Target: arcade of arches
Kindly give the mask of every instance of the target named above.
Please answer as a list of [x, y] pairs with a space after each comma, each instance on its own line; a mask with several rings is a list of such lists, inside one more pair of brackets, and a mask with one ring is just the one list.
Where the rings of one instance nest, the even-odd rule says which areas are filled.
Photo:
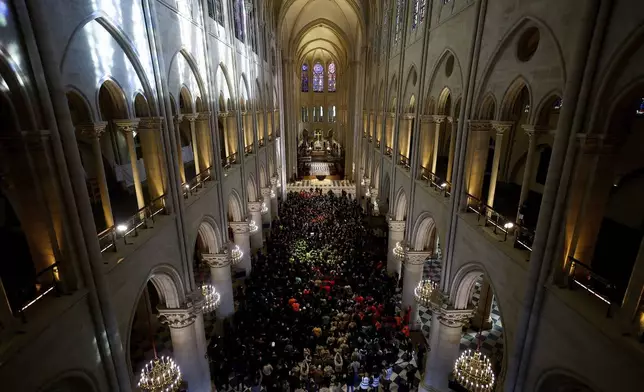
[[[181, 389], [198, 392], [246, 387], [271, 390], [332, 388], [331, 383], [392, 390], [451, 391], [470, 390], [460, 382], [453, 364], [467, 349], [485, 355], [496, 380], [488, 389], [507, 392], [630, 391], [644, 384], [644, 76], [644, 15], [638, 1], [388, 0], [103, 0], [60, 2], [48, 9], [41, 0], [0, 0], [0, 243], [5, 253], [0, 264], [0, 377], [4, 391], [135, 391], [143, 370], [156, 357], [171, 357], [182, 371]], [[420, 297], [418, 287], [431, 287], [431, 299]]]

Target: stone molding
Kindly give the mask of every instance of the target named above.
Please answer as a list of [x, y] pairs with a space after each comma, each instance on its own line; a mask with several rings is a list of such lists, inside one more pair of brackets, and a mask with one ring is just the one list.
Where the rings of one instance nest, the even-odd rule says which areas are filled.
[[454, 122], [458, 122], [458, 120], [451, 116], [447, 116], [446, 119], [447, 122], [451, 124], [456, 123]]
[[527, 124], [525, 124], [521, 126], [521, 127], [529, 137], [536, 136], [534, 135], [539, 136], [539, 135], [548, 133], [548, 131], [549, 131], [547, 127], [540, 126]]
[[404, 232], [406, 222], [404, 221], [398, 221], [390, 219], [388, 219], [388, 222], [389, 230], [393, 232]]
[[497, 135], [502, 135], [510, 131], [514, 125], [514, 122], [510, 121], [492, 121], [491, 123], [492, 127], [496, 132]]
[[369, 187], [371, 183], [371, 179], [369, 178], [364, 178], [364, 186], [368, 188]]
[[430, 122], [434, 123], [435, 124], [440, 124], [444, 122], [447, 118], [447, 116], [445, 115], [430, 115], [429, 118]]
[[208, 265], [211, 268], [222, 268], [230, 266], [231, 262], [229, 257], [227, 253], [220, 253], [212, 254], [204, 253], [201, 255], [204, 263]]
[[222, 111], [218, 113], [218, 117], [221, 118], [225, 118], [231, 116], [231, 113], [227, 111]]
[[106, 121], [101, 121], [93, 123], [80, 124], [76, 126], [77, 132], [82, 136], [89, 139], [94, 138], [100, 139], [100, 138], [105, 131], [108, 124]]
[[440, 323], [445, 326], [455, 328], [462, 328], [472, 316], [474, 312], [474, 309], [453, 309], [441, 308], [440, 313], [438, 318]]
[[250, 230], [249, 227], [249, 222], [229, 222], [229, 227], [233, 230], [233, 234], [248, 234]]
[[174, 329], [179, 329], [184, 328], [190, 326], [195, 322], [197, 314], [196, 313], [197, 309], [191, 305], [184, 308], [167, 309], [159, 308], [159, 321], [163, 324], [168, 326]]
[[468, 123], [468, 127], [470, 132], [486, 132], [493, 128], [492, 127], [491, 122], [487, 120], [469, 120]]
[[186, 120], [190, 122], [194, 122], [197, 119], [198, 115], [197, 113], [189, 113], [183, 115], [185, 121]]
[[270, 178], [270, 182], [272, 186], [276, 186], [278, 181], [278, 178], [275, 176], [274, 176]]
[[262, 196], [266, 200], [268, 200], [270, 197], [271, 189], [270, 187], [266, 187], [264, 188], [260, 188], [260, 192]]
[[400, 118], [403, 119], [407, 120], [411, 120], [415, 119], [415, 113], [405, 113], [401, 114]]
[[198, 112], [197, 115], [197, 120], [209, 120], [211, 116], [211, 112], [209, 111], [204, 111], [202, 112]]
[[248, 211], [251, 212], [259, 212], [261, 211], [262, 203], [263, 202], [257, 201], [253, 202], [248, 202]]
[[148, 130], [157, 131], [161, 130], [163, 123], [164, 118], [162, 117], [146, 117], [140, 119], [139, 127], [137, 128], [144, 130]]
[[179, 124], [182, 122], [184, 117], [183, 114], [176, 114], [173, 119], [174, 123], [178, 125]]
[[407, 257], [405, 262], [414, 265], [423, 265], [428, 258], [432, 255], [432, 252], [426, 251], [408, 251], [407, 253]]
[[140, 120], [141, 119], [136, 118], [134, 119], [121, 119], [113, 120], [113, 122], [119, 130], [120, 130], [125, 133], [132, 132], [134, 132], [138, 127]]

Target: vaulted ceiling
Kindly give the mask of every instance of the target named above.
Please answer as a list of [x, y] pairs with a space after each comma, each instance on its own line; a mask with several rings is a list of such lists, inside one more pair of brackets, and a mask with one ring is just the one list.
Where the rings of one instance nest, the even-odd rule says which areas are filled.
[[351, 60], [359, 58], [360, 50], [365, 40], [365, 4], [377, 1], [351, 0], [276, 0], [274, 4], [278, 27], [280, 46], [284, 54], [297, 62], [302, 62], [306, 59], [325, 61], [329, 59], [335, 60], [340, 68], [344, 68]]

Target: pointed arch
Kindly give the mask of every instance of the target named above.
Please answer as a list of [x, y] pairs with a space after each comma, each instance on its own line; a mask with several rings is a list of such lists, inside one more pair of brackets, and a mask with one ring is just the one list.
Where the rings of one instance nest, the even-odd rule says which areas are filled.
[[[184, 47], [175, 52], [171, 59], [170, 63], [168, 79], [170, 82], [173, 69], [173, 67], [176, 63], [178, 67], [180, 61], [185, 61], [188, 65], [190, 72], [196, 83], [196, 87], [198, 90], [195, 95], [197, 97], [201, 97], [205, 100], [207, 96], [207, 91], [196, 61], [194, 56]], [[186, 80], [180, 80], [183, 75], [179, 75], [180, 78], [178, 83], [185, 85]]]
[[481, 104], [478, 114], [477, 118], [481, 120], [492, 120], [496, 119], [496, 111], [497, 106], [496, 99], [492, 93], [488, 92]]
[[418, 76], [415, 65], [413, 63], [409, 69], [406, 80], [405, 84], [404, 93], [403, 98], [404, 96], [404, 102], [409, 102], [412, 96], [414, 96], [415, 90], [417, 83]]
[[[222, 238], [222, 233], [218, 226], [216, 220], [212, 216], [206, 215], [202, 220], [198, 228], [196, 237], [201, 237], [204, 244], [208, 253], [219, 253], [222, 248], [222, 244], [220, 239]], [[193, 238], [193, 243], [196, 242], [197, 238]]]
[[218, 67], [216, 74], [216, 85], [220, 93], [220, 100], [222, 95], [226, 103], [226, 110], [228, 111], [235, 110], [235, 106], [232, 99], [235, 93], [234, 86], [230, 79], [229, 72], [227, 68], [223, 62], [221, 62]]
[[262, 188], [266, 188], [268, 185], [268, 176], [266, 170], [266, 166], [262, 163], [261, 163], [259, 168], [260, 186]]
[[242, 206], [245, 204], [242, 204], [240, 195], [234, 188], [230, 193], [228, 197], [228, 201], [227, 206], [228, 207], [227, 214], [229, 222], [239, 222], [243, 221], [245, 215]]
[[248, 201], [251, 202], [257, 201], [257, 194], [258, 194], [256, 185], [256, 181], [254, 175], [250, 172], [247, 180], [246, 185], [246, 186], [248, 197]]
[[[443, 50], [443, 52], [433, 66], [431, 72], [431, 77], [428, 84], [427, 93], [428, 97], [439, 95], [438, 89], [447, 87], [452, 92], [457, 95], [463, 92], [463, 72], [460, 61], [454, 50], [448, 47]], [[431, 111], [426, 114], [436, 114]], [[451, 68], [449, 74], [447, 68]]]
[[500, 116], [501, 120], [509, 120], [519, 97], [523, 89], [527, 89], [528, 95], [528, 105], [532, 106], [533, 98], [532, 88], [521, 74], [515, 78], [515, 79], [509, 86], [506, 91], [502, 100], [500, 112]]
[[75, 125], [85, 123], [89, 123], [94, 121], [91, 109], [89, 104], [85, 96], [79, 91], [74, 88], [70, 87], [66, 90], [66, 95], [70, 112], [72, 119], [72, 123]]
[[443, 115], [449, 115], [451, 108], [451, 92], [448, 87], [444, 87], [439, 96], [438, 101], [437, 110], [438, 114]]
[[395, 199], [395, 203], [394, 208], [395, 213], [394, 214], [395, 220], [400, 221], [406, 220], [407, 214], [407, 197], [404, 188], [401, 187], [397, 192]]
[[434, 251], [435, 239], [437, 235], [437, 227], [436, 222], [433, 217], [429, 212], [423, 212], [417, 218], [413, 228], [413, 241], [411, 244], [411, 248], [416, 251], [420, 251], [429, 250]]

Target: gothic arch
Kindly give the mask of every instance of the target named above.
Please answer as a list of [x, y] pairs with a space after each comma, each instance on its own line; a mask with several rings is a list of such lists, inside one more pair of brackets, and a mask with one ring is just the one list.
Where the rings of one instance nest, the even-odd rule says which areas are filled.
[[257, 194], [258, 194], [256, 185], [256, 181], [254, 175], [251, 173], [249, 173], [248, 178], [246, 183], [247, 187], [248, 201], [251, 202], [257, 201]]
[[220, 97], [222, 94], [224, 99], [226, 103], [225, 111], [235, 110], [236, 107], [233, 102], [232, 98], [235, 94], [234, 85], [235, 84], [231, 83], [229, 73], [227, 68], [223, 62], [221, 62], [218, 67], [215, 79], [216, 79], [216, 85], [220, 93]]
[[416, 220], [412, 233], [413, 241], [411, 245], [411, 248], [416, 251], [430, 250], [434, 251], [435, 239], [437, 235], [437, 227], [436, 222], [429, 212], [422, 212]]
[[482, 102], [480, 106], [478, 114], [476, 117], [481, 120], [493, 120], [496, 118], [496, 114], [497, 106], [496, 99], [492, 92], [488, 92]]
[[17, 127], [16, 132], [23, 131], [35, 130], [39, 129], [38, 123], [39, 117], [39, 112], [34, 112], [31, 98], [24, 85], [19, 79], [18, 75], [20, 71], [19, 65], [13, 58], [10, 53], [0, 46], [0, 82], [4, 82], [6, 85], [2, 92], [7, 98], [7, 102], [11, 109], [13, 118], [15, 119]]
[[[523, 89], [526, 88], [528, 92], [528, 99], [529, 105], [532, 105], [534, 101], [533, 91], [527, 80], [523, 76], [519, 75], [508, 87], [502, 99], [500, 111], [500, 118], [503, 120], [509, 120], [513, 109]], [[531, 110], [530, 116], [534, 115], [532, 110]]]
[[228, 209], [227, 213], [228, 215], [229, 221], [238, 222], [243, 221], [245, 215], [242, 202], [238, 192], [233, 189], [229, 195], [228, 200]]
[[400, 221], [406, 220], [407, 214], [407, 199], [406, 194], [402, 186], [397, 192], [395, 200], [395, 215], [394, 213], [395, 220]]
[[[185, 47], [178, 50], [171, 58], [168, 74], [168, 85], [173, 81], [173, 74], [177, 74], [177, 80], [171, 85], [170, 90], [172, 91], [174, 86], [185, 86], [191, 91], [198, 90], [195, 94], [195, 98], [200, 97], [207, 97], [207, 90], [195, 59], [189, 51]], [[180, 64], [183, 60], [188, 65], [187, 69], [190, 71], [190, 75], [194, 78], [195, 85], [189, 86], [186, 84], [189, 80], [185, 80], [186, 75], [181, 75], [179, 70], [181, 69]], [[175, 64], [178, 69], [175, 69]]]
[[266, 166], [262, 163], [261, 163], [259, 168], [260, 186], [260, 187], [265, 188], [268, 186], [268, 176], [266, 170]]
[[196, 241], [196, 237], [200, 237], [204, 243], [209, 254], [210, 253], [218, 253], [222, 249], [222, 245], [221, 241], [222, 235], [220, 230], [214, 218], [210, 216], [206, 215], [202, 220], [198, 227], [197, 234], [192, 242], [194, 243]]
[[403, 98], [403, 102], [409, 102], [411, 96], [414, 96], [416, 84], [417, 84], [418, 76], [415, 65], [412, 64], [407, 74], [407, 78], [406, 80]]
[[[434, 65], [431, 71], [431, 78], [429, 81], [427, 91], [427, 97], [437, 95], [439, 86], [442, 88], [448, 87], [452, 91], [463, 93], [463, 76], [460, 61], [454, 50], [450, 48], [445, 48], [438, 60]], [[453, 69], [449, 76], [440, 73], [441, 69], [443, 69], [450, 57], [453, 58]], [[433, 114], [435, 113], [429, 112], [427, 114]]]

